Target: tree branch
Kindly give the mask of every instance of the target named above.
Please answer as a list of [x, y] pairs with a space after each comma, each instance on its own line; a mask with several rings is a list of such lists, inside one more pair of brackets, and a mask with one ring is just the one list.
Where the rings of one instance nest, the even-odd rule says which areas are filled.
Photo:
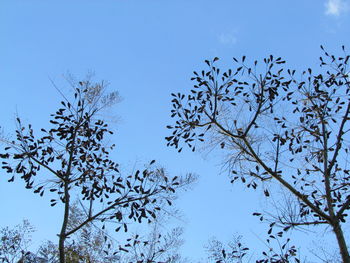
[[58, 172], [54, 170], [50, 167], [47, 165], [43, 163], [39, 160], [33, 156], [29, 153], [27, 153], [28, 157], [34, 161], [38, 164], [42, 166], [48, 170], [52, 173], [59, 178], [63, 180], [63, 176], [58, 173]]
[[328, 215], [323, 212], [313, 204], [311, 202], [307, 197], [308, 196], [304, 195], [298, 191], [291, 185], [275, 172], [272, 171], [259, 157], [255, 152], [248, 141], [244, 135], [244, 134], [240, 135], [236, 135], [231, 133], [231, 132], [226, 129], [220, 124], [214, 120], [212, 120], [219, 129], [223, 131], [226, 135], [231, 137], [234, 138], [243, 140], [244, 143], [248, 149], [248, 150], [243, 147], [240, 148], [247, 154], [253, 157], [256, 161], [259, 164], [263, 167], [266, 172], [270, 174], [270, 175], [284, 186], [298, 198], [302, 201], [308, 206], [317, 214], [322, 218], [323, 218], [330, 223], [331, 219]]
[[336, 148], [332, 159], [328, 166], [328, 170], [329, 174], [330, 172], [333, 167], [335, 163], [340, 149], [341, 149], [341, 145], [342, 137], [344, 133], [343, 131], [346, 121], [349, 120], [350, 105], [350, 101], [347, 106], [347, 108], [341, 124], [339, 130], [336, 141]]
[[282, 224], [294, 226], [302, 226], [315, 225], [324, 224], [328, 224], [328, 221], [320, 221], [306, 222], [302, 222], [298, 223], [294, 222], [285, 222], [281, 221]]
[[258, 156], [253, 149], [245, 137], [243, 139], [247, 147], [256, 160], [258, 164], [260, 164], [264, 169], [267, 172], [284, 186], [297, 197], [301, 200], [308, 206], [317, 214], [321, 217], [330, 222], [331, 220], [329, 216], [323, 212], [313, 204], [311, 202], [307, 197], [308, 196], [304, 195], [298, 191], [286, 181], [279, 175], [271, 170]]
[[[90, 222], [91, 222], [108, 211], [116, 207], [117, 206], [125, 204], [129, 202], [132, 202], [142, 200], [149, 197], [150, 196], [155, 194], [157, 193], [151, 193], [153, 194], [148, 194], [144, 196], [137, 198], [130, 199], [128, 198], [127, 200], [116, 202], [107, 207], [94, 215], [90, 217], [89, 217], [82, 223], [78, 226], [71, 230], [66, 233], [66, 237], [74, 233]], [[122, 198], [120, 199], [126, 198], [126, 196], [125, 196]]]
[[347, 201], [343, 204], [337, 213], [336, 216], [338, 219], [340, 218], [345, 210], [349, 208], [350, 202], [350, 197], [349, 195]]

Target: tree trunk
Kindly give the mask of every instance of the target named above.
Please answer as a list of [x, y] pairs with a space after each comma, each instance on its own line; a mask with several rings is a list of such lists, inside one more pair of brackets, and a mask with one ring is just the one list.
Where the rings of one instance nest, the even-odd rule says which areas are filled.
[[339, 248], [343, 263], [350, 263], [350, 258], [348, 249], [343, 233], [342, 229], [339, 223], [340, 222], [336, 222], [334, 226], [333, 224], [333, 230], [335, 233], [337, 240]]
[[66, 232], [68, 223], [69, 213], [69, 203], [70, 199], [68, 187], [68, 183], [66, 181], [64, 184], [64, 202], [65, 206], [64, 211], [64, 217], [62, 225], [61, 230], [59, 237], [59, 259], [60, 263], [66, 263], [65, 256], [65, 246]]

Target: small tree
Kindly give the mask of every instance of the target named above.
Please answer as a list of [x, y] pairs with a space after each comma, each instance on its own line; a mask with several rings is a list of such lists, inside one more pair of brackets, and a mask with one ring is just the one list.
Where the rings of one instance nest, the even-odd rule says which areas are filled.
[[[97, 228], [91, 223], [85, 226], [72, 236], [66, 246], [66, 262], [103, 263], [113, 262], [126, 263], [180, 263], [184, 262], [178, 252], [179, 247], [183, 244], [181, 237], [183, 232], [181, 228], [173, 228], [170, 233], [162, 234], [159, 228], [159, 223], [157, 220], [151, 224], [151, 230], [150, 234], [143, 236], [137, 234], [127, 239], [126, 244], [122, 245], [100, 229]], [[53, 263], [59, 262], [59, 258], [57, 245], [50, 241], [46, 241], [40, 248], [37, 254], [48, 262]], [[76, 224], [81, 220], [83, 212], [76, 206], [71, 209], [72, 220], [71, 224]], [[116, 249], [118, 243], [120, 249]]]
[[248, 256], [249, 249], [242, 243], [240, 235], [239, 237], [234, 237], [233, 240], [226, 245], [220, 241], [214, 238], [211, 239], [205, 247], [208, 255], [209, 262], [224, 263], [237, 263], [250, 262], [245, 260]]
[[15, 263], [19, 261], [24, 255], [28, 251], [28, 247], [31, 241], [31, 233], [33, 233], [34, 229], [28, 221], [25, 219], [21, 225], [16, 225], [12, 230], [8, 227], [0, 229], [0, 261], [7, 263]]
[[[108, 237], [106, 232], [95, 226], [93, 222], [90, 222], [73, 234], [65, 245], [66, 262], [76, 262], [101, 263], [114, 262], [108, 260], [114, 256], [112, 256], [115, 245], [112, 239]], [[58, 246], [51, 241], [47, 241], [40, 247], [37, 254], [48, 262], [52, 263], [59, 262]], [[68, 230], [73, 229], [84, 221], [86, 216], [83, 210], [79, 206], [79, 202], [74, 202], [70, 208], [70, 216], [68, 224]]]
[[128, 263], [180, 263], [185, 262], [178, 252], [178, 250], [183, 243], [183, 241], [181, 238], [183, 232], [182, 228], [178, 227], [173, 229], [168, 233], [162, 234], [159, 228], [159, 225], [156, 221], [153, 225], [153, 228], [150, 234], [143, 237], [138, 234], [134, 235], [133, 237], [128, 239], [128, 244], [125, 245], [125, 249], [127, 252], [126, 257], [121, 260], [121, 262]]
[[350, 182], [349, 169], [349, 145], [348, 134], [350, 130], [350, 77], [348, 73], [349, 58], [343, 46], [344, 56], [336, 57], [325, 52], [320, 59], [321, 73], [315, 73], [309, 68], [298, 77], [295, 70], [285, 70], [283, 59], [270, 56], [265, 58], [262, 67], [255, 61], [253, 66], [246, 65], [245, 56], [240, 60], [233, 58], [238, 67], [222, 73], [216, 65], [217, 57], [212, 61], [206, 61], [209, 69], [194, 73], [192, 80], [196, 82], [189, 95], [181, 94], [173, 94], [173, 104], [172, 117], [176, 118], [175, 124], [167, 127], [174, 132], [167, 138], [168, 146], [175, 146], [180, 152], [184, 143], [194, 151], [198, 141], [218, 146], [227, 152], [228, 157], [227, 162], [232, 178], [232, 182], [241, 179], [247, 186], [256, 189], [260, 183], [266, 196], [270, 195], [268, 187], [274, 181], [292, 195], [296, 209], [285, 209], [288, 213], [277, 215], [270, 226], [275, 226], [277, 222], [286, 231], [292, 227], [321, 225], [330, 226], [336, 237], [343, 262], [350, 262], [349, 253], [342, 226], [347, 218], [350, 203], [349, 186]]
[[[295, 262], [299, 263], [301, 262], [298, 256], [297, 250], [294, 246], [289, 244], [289, 238], [284, 243], [280, 244], [279, 240], [275, 240], [277, 245], [273, 248], [271, 243], [266, 243], [268, 250], [262, 251], [262, 255], [253, 255], [253, 253], [249, 253], [250, 249], [242, 242], [242, 236], [237, 236], [232, 239], [229, 243], [225, 244], [218, 240], [214, 238], [209, 241], [206, 247], [206, 249], [208, 256], [208, 263], [242, 263], [246, 262], [267, 263], [282, 263]], [[253, 262], [253, 256], [256, 258]], [[256, 250], [253, 251], [256, 253]]]
[[[62, 107], [53, 114], [49, 124], [53, 126], [49, 129], [40, 129], [44, 136], [35, 136], [33, 128], [30, 124], [26, 127], [22, 124], [21, 120], [17, 118], [16, 140], [6, 142], [7, 146], [4, 153], [0, 155], [3, 160], [2, 168], [14, 176], [8, 180], [13, 182], [15, 174], [20, 174], [28, 189], [32, 189], [42, 197], [45, 191], [56, 193], [56, 197], [51, 199], [51, 206], [55, 206], [60, 201], [63, 205], [63, 218], [59, 238], [59, 257], [61, 263], [66, 263], [65, 240], [91, 222], [96, 221], [105, 222], [106, 220], [118, 223], [116, 231], [120, 231], [121, 226], [127, 232], [127, 221], [142, 222], [144, 218], [150, 221], [156, 217], [156, 212], [166, 201], [170, 204], [177, 187], [181, 186], [183, 182], [176, 177], [169, 179], [164, 170], [155, 166], [153, 161], [142, 170], [137, 170], [134, 174], [122, 175], [119, 170], [119, 165], [110, 158], [110, 152], [115, 146], [105, 145], [104, 140], [107, 135], [112, 133], [105, 122], [97, 117], [101, 109], [114, 103], [118, 97], [116, 93], [104, 94], [104, 84], [94, 84], [88, 81], [84, 81], [74, 86], [74, 101], [62, 100]], [[84, 220], [69, 229], [70, 211], [74, 195], [78, 196], [84, 206]]]

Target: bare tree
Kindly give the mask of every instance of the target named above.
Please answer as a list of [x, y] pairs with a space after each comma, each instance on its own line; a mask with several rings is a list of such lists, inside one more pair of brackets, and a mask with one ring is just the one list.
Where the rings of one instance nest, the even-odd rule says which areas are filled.
[[[48, 130], [41, 128], [42, 136], [35, 136], [32, 125], [24, 126], [19, 118], [17, 118], [16, 138], [12, 141], [6, 141], [5, 152], [0, 155], [2, 161], [2, 167], [7, 173], [14, 174], [8, 181], [13, 181], [16, 174], [19, 174], [26, 184], [26, 188], [31, 189], [36, 193], [43, 197], [45, 190], [57, 195], [49, 201], [53, 207], [59, 202], [63, 204], [63, 218], [59, 238], [59, 253], [60, 263], [66, 263], [65, 240], [91, 222], [113, 222], [117, 223], [116, 231], [128, 229], [127, 221], [136, 222], [150, 221], [155, 218], [158, 210], [167, 203], [171, 204], [176, 188], [181, 187], [184, 182], [179, 177], [169, 178], [163, 169], [156, 166], [154, 160], [143, 169], [136, 171], [132, 174], [124, 175], [119, 171], [119, 165], [110, 158], [110, 152], [114, 147], [114, 145], [109, 146], [104, 143], [105, 136], [112, 133], [105, 122], [97, 117], [98, 112], [105, 107], [114, 103], [118, 96], [115, 92], [106, 94], [103, 83], [94, 84], [89, 81], [82, 81], [74, 87], [74, 100], [64, 98], [61, 108], [51, 115], [50, 126]], [[72, 227], [69, 226], [71, 215], [70, 211], [75, 194], [83, 205], [84, 219]]]
[[[349, 58], [343, 46], [343, 56], [336, 57], [327, 53], [322, 47], [324, 54], [320, 59], [320, 73], [315, 73], [309, 68], [298, 77], [295, 70], [286, 70], [282, 58], [266, 57], [261, 66], [256, 60], [252, 66], [246, 64], [244, 55], [240, 61], [234, 58], [234, 62], [238, 64], [237, 68], [221, 72], [215, 64], [218, 58], [206, 62], [208, 66], [208, 71], [195, 72], [192, 80], [197, 82], [189, 94], [173, 94], [173, 106], [172, 115], [176, 120], [174, 125], [167, 126], [174, 132], [167, 138], [168, 146], [173, 146], [181, 152], [183, 143], [187, 145], [195, 152], [197, 142], [213, 143], [226, 151], [228, 157], [227, 162], [234, 183], [239, 178], [246, 186], [256, 189], [260, 183], [266, 196], [271, 195], [267, 186], [271, 187], [274, 181], [293, 196], [297, 209], [292, 209], [293, 214], [286, 217], [276, 216], [276, 223], [283, 226], [284, 232], [293, 227], [323, 225], [332, 229], [335, 235], [343, 262], [350, 262], [349, 252], [343, 231], [343, 225], [347, 218], [350, 202], [349, 185], [350, 181], [348, 156], [349, 152], [350, 110], [350, 77], [348, 73]], [[276, 225], [272, 222], [271, 229]]]

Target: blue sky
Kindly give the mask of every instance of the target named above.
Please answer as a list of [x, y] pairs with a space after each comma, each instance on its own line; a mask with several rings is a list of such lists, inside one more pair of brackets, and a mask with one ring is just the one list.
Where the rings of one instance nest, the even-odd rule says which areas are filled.
[[[51, 80], [64, 90], [68, 90], [63, 75], [70, 73], [81, 79], [90, 71], [95, 72], [95, 79], [109, 81], [111, 90], [118, 90], [123, 99], [109, 114], [118, 118], [111, 126], [116, 131], [113, 139], [117, 146], [113, 155], [126, 171], [134, 166], [155, 159], [173, 175], [193, 172], [201, 176], [193, 191], [184, 194], [178, 201], [177, 206], [182, 210], [185, 229], [184, 255], [199, 257], [203, 256], [203, 246], [210, 237], [215, 236], [226, 241], [235, 233], [244, 235], [246, 242], [258, 246], [262, 243], [255, 238], [267, 230], [250, 214], [264, 205], [262, 193], [248, 191], [241, 184], [231, 185], [221, 165], [219, 152], [211, 154], [184, 152], [178, 154], [175, 149], [167, 148], [164, 137], [169, 135], [165, 126], [170, 123], [171, 98], [169, 93], [189, 90], [192, 85], [190, 78], [193, 71], [204, 68], [203, 60], [219, 56], [223, 68], [230, 66], [232, 57], [245, 55], [253, 60], [272, 54], [285, 58], [289, 66], [298, 69], [317, 66], [321, 43], [332, 52], [338, 52], [343, 44], [349, 47], [350, 35], [350, 0], [305, 0], [285, 1], [279, 0], [251, 1], [221, 0], [214, 1], [198, 0], [144, 0], [140, 1], [124, 0], [80, 0], [70, 1], [0, 0], [0, 79], [1, 87], [0, 108], [1, 113], [0, 124], [8, 132], [13, 131], [16, 111], [24, 121], [33, 123], [38, 129], [45, 126], [50, 114], [55, 110], [60, 101], [60, 96], [51, 84]], [[59, 208], [51, 208], [47, 198], [41, 198], [24, 189], [20, 180], [12, 184], [6, 183], [6, 174], [0, 173], [0, 206], [4, 212], [0, 218], [0, 226], [17, 224], [24, 218], [29, 219], [36, 228], [35, 239], [56, 239], [62, 214]]]

